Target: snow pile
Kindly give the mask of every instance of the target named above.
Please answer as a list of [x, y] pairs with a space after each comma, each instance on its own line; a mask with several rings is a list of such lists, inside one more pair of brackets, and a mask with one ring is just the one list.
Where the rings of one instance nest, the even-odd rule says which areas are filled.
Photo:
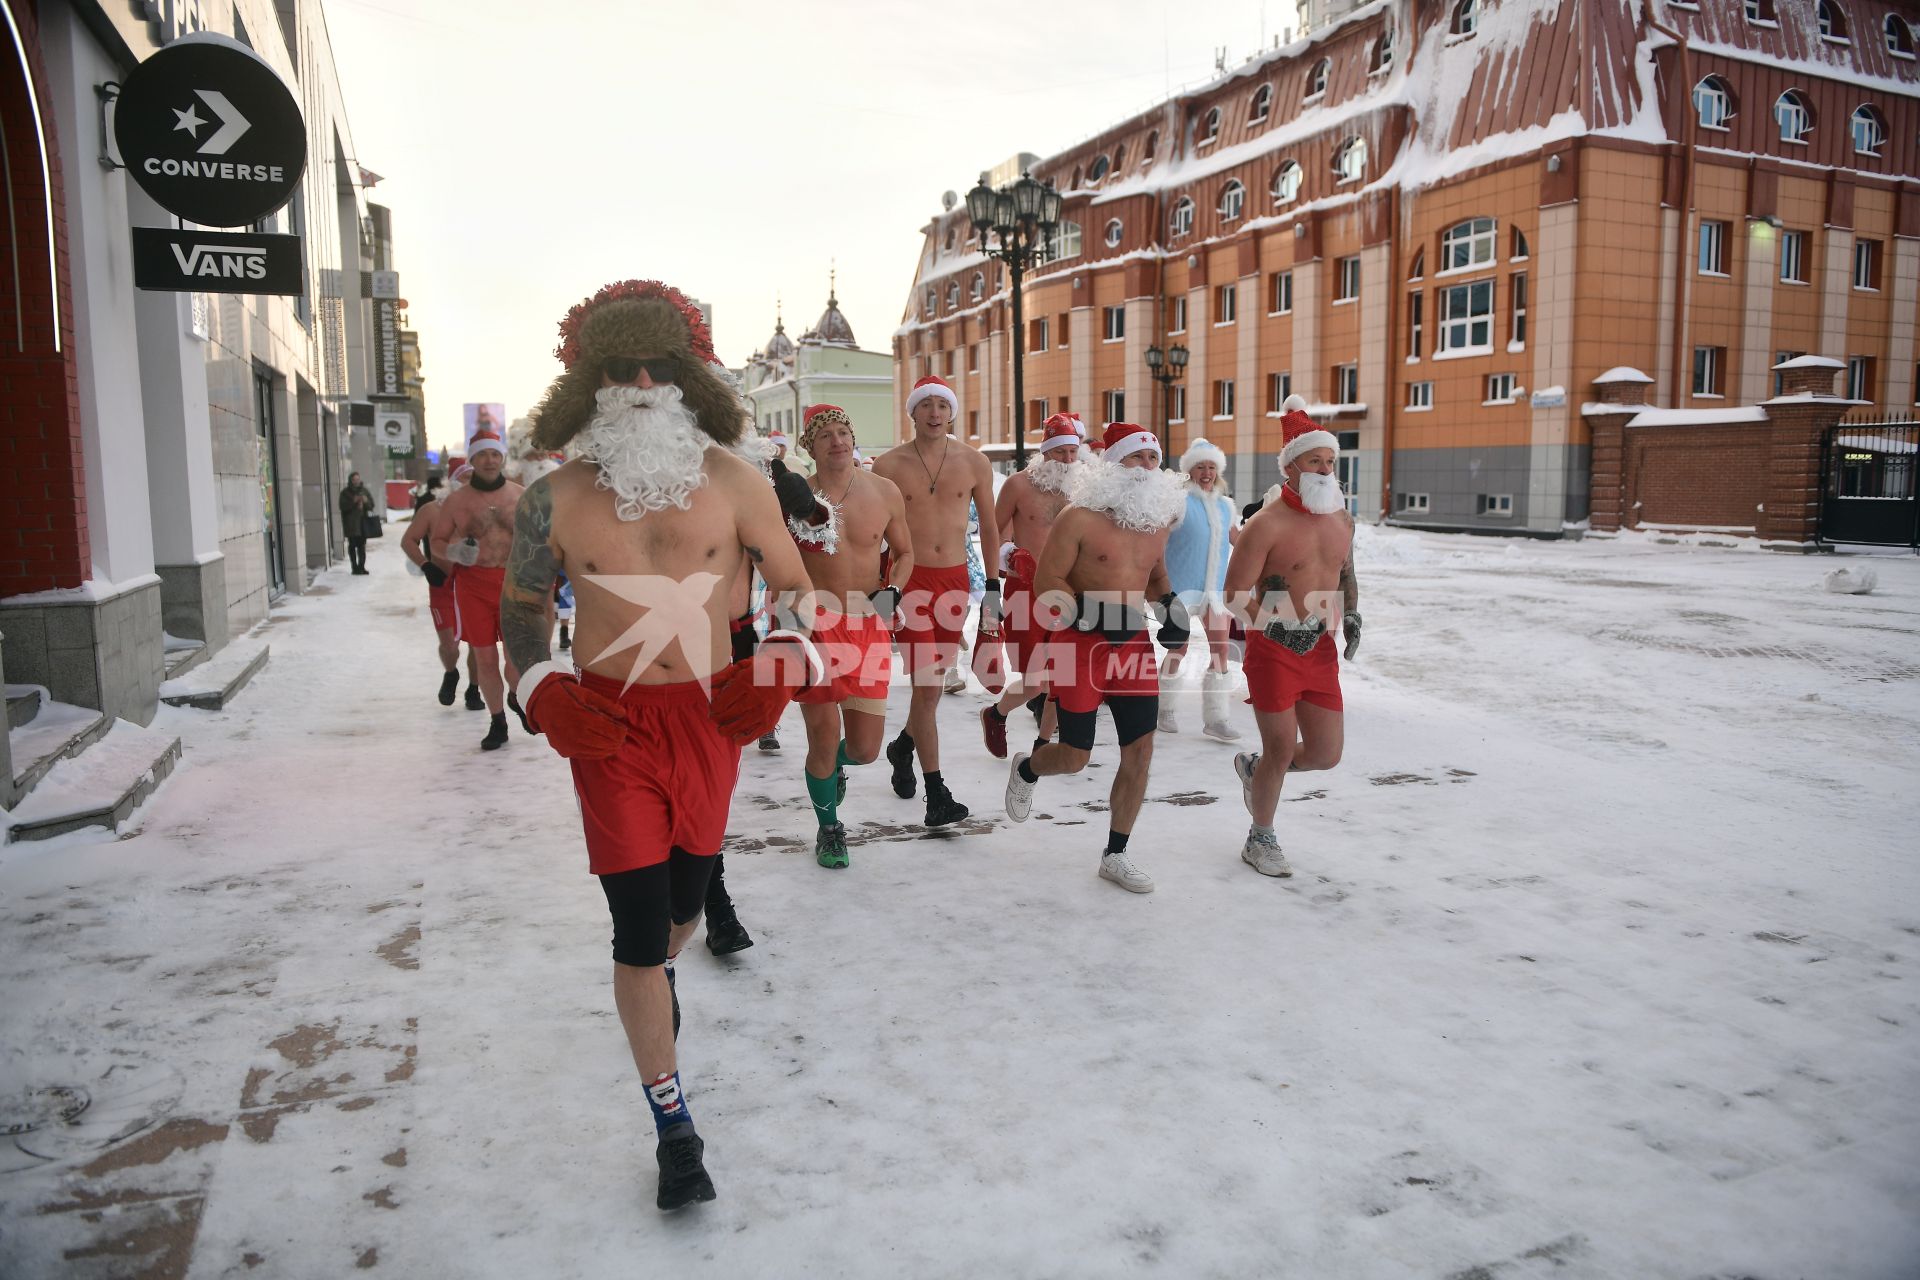
[[1827, 573], [1822, 580], [1825, 591], [1832, 594], [1865, 595], [1872, 593], [1878, 582], [1878, 572], [1870, 565], [1843, 566]]

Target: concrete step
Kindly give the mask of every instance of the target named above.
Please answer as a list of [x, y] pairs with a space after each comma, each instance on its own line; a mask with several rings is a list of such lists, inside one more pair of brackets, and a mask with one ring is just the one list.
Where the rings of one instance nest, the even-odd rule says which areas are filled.
[[52, 701], [41, 703], [33, 720], [9, 731], [9, 746], [15, 772], [9, 794], [13, 803], [17, 804], [32, 791], [56, 764], [77, 755], [108, 732], [113, 723], [100, 711]]
[[160, 699], [167, 704], [206, 710], [220, 710], [235, 698], [268, 661], [271, 646], [257, 639], [243, 638], [230, 643], [216, 655], [196, 666], [183, 678], [170, 678], [161, 685]]
[[171, 680], [177, 679], [209, 660], [210, 655], [207, 646], [202, 642], [196, 642], [190, 647], [168, 647], [165, 653], [165, 679]]
[[107, 733], [78, 754], [58, 760], [29, 796], [17, 803], [5, 819], [7, 842], [46, 839], [90, 826], [119, 831], [143, 801], [153, 794], [177, 764], [181, 753], [180, 739], [172, 734], [115, 720]]
[[9, 730], [18, 729], [32, 721], [39, 711], [43, 700], [43, 690], [38, 686], [20, 686], [8, 685], [6, 689], [7, 726]]

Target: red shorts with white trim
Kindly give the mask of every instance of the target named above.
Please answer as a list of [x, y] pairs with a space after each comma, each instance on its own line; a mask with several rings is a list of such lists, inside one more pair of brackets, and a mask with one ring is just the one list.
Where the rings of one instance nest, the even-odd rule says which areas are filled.
[[1158, 696], [1159, 688], [1155, 649], [1145, 630], [1136, 633], [1120, 644], [1111, 643], [1103, 634], [1070, 628], [1050, 633], [1039, 649], [1035, 673], [1047, 681], [1047, 691], [1065, 712], [1083, 713], [1097, 710], [1109, 696]]
[[1299, 701], [1331, 711], [1343, 711], [1338, 652], [1333, 634], [1325, 634], [1307, 654], [1297, 654], [1257, 632], [1249, 634], [1243, 666], [1250, 694], [1248, 701], [1257, 712], [1280, 712], [1292, 709]]
[[884, 620], [871, 614], [857, 616], [823, 613], [817, 619], [810, 636], [825, 668], [826, 677], [796, 696], [795, 701], [802, 703], [837, 703], [852, 699], [886, 699], [892, 671], [891, 634]]
[[723, 841], [739, 767], [740, 747], [723, 736], [710, 720], [708, 691], [697, 681], [658, 685], [634, 685], [622, 692], [620, 680], [582, 671], [579, 678], [590, 688], [621, 703], [630, 731], [621, 748], [609, 759], [573, 759], [571, 763], [593, 875], [605, 875], [661, 864], [675, 847], [699, 856], [717, 854]]
[[971, 606], [969, 574], [965, 564], [936, 568], [915, 566], [902, 593], [896, 636], [900, 644], [903, 670], [910, 674], [926, 667], [950, 668], [957, 659], [963, 627]]
[[1002, 578], [1002, 633], [1010, 658], [1011, 666], [1024, 674], [1028, 672], [1030, 662], [1037, 658], [1039, 648], [1050, 634], [1039, 626], [1033, 615], [1035, 602], [1032, 583], [1028, 580], [1008, 575]]
[[457, 639], [464, 643], [483, 646], [496, 645], [500, 639], [500, 601], [505, 572], [504, 567], [463, 566], [453, 580]]
[[454, 579], [457, 575], [457, 570], [440, 586], [429, 586], [429, 603], [430, 613], [435, 631], [456, 631], [456, 608], [454, 586]]

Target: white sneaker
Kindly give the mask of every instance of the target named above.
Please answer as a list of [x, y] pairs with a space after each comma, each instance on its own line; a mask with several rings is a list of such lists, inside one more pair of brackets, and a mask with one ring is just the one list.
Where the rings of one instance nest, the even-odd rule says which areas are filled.
[[1259, 752], [1242, 752], [1235, 755], [1234, 762], [1234, 770], [1241, 783], [1243, 791], [1243, 802], [1250, 816], [1254, 816], [1252, 809], [1252, 787], [1253, 775], [1260, 756]]
[[1262, 875], [1282, 878], [1291, 877], [1293, 871], [1273, 836], [1250, 831], [1243, 848], [1242, 859]]
[[1237, 741], [1241, 738], [1241, 733], [1229, 723], [1223, 720], [1218, 722], [1211, 721], [1205, 724], [1203, 731], [1204, 735], [1214, 740], [1229, 743]]
[[1019, 773], [1020, 766], [1029, 759], [1029, 753], [1019, 753], [1012, 759], [1005, 795], [1005, 808], [1008, 815], [1014, 822], [1024, 822], [1031, 813], [1032, 800], [1036, 784], [1027, 782]]
[[1202, 694], [1204, 727], [1204, 735], [1217, 741], [1228, 742], [1238, 741], [1242, 734], [1232, 726], [1229, 717], [1229, 700], [1232, 678], [1230, 673], [1209, 671], [1204, 678]]
[[1177, 734], [1179, 731], [1173, 710], [1163, 703], [1158, 713], [1156, 732], [1163, 734]]
[[945, 693], [950, 694], [964, 693], [966, 686], [966, 675], [957, 664], [948, 670], [945, 676], [943, 688]]
[[1109, 852], [1102, 856], [1099, 874], [1101, 878], [1110, 881], [1131, 892], [1141, 894], [1154, 892], [1155, 885], [1151, 878], [1131, 862], [1126, 854]]

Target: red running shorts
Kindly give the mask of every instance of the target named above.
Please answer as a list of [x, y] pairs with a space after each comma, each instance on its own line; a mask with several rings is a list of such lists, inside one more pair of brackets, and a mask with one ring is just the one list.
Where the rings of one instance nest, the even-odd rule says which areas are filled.
[[1069, 628], [1048, 634], [1038, 653], [1036, 673], [1047, 682], [1047, 691], [1065, 712], [1078, 713], [1095, 711], [1111, 696], [1158, 696], [1159, 688], [1155, 648], [1144, 629], [1119, 644], [1110, 643], [1103, 634]]
[[910, 674], [926, 667], [950, 668], [957, 659], [964, 624], [971, 605], [967, 566], [961, 565], [937, 568], [915, 566], [902, 593], [896, 637], [900, 643], [903, 670]]
[[1281, 712], [1291, 710], [1299, 702], [1337, 712], [1343, 710], [1338, 654], [1333, 634], [1324, 635], [1307, 654], [1296, 654], [1257, 632], [1249, 634], [1243, 667], [1250, 694], [1248, 700], [1257, 712]]
[[497, 645], [501, 637], [499, 620], [501, 595], [505, 572], [504, 567], [463, 566], [453, 579], [457, 638], [460, 642], [482, 646]]
[[891, 673], [891, 635], [883, 619], [871, 614], [857, 616], [823, 613], [817, 618], [810, 637], [825, 666], [826, 678], [796, 696], [796, 702], [816, 704], [842, 703], [850, 700], [879, 701], [883, 714]]

